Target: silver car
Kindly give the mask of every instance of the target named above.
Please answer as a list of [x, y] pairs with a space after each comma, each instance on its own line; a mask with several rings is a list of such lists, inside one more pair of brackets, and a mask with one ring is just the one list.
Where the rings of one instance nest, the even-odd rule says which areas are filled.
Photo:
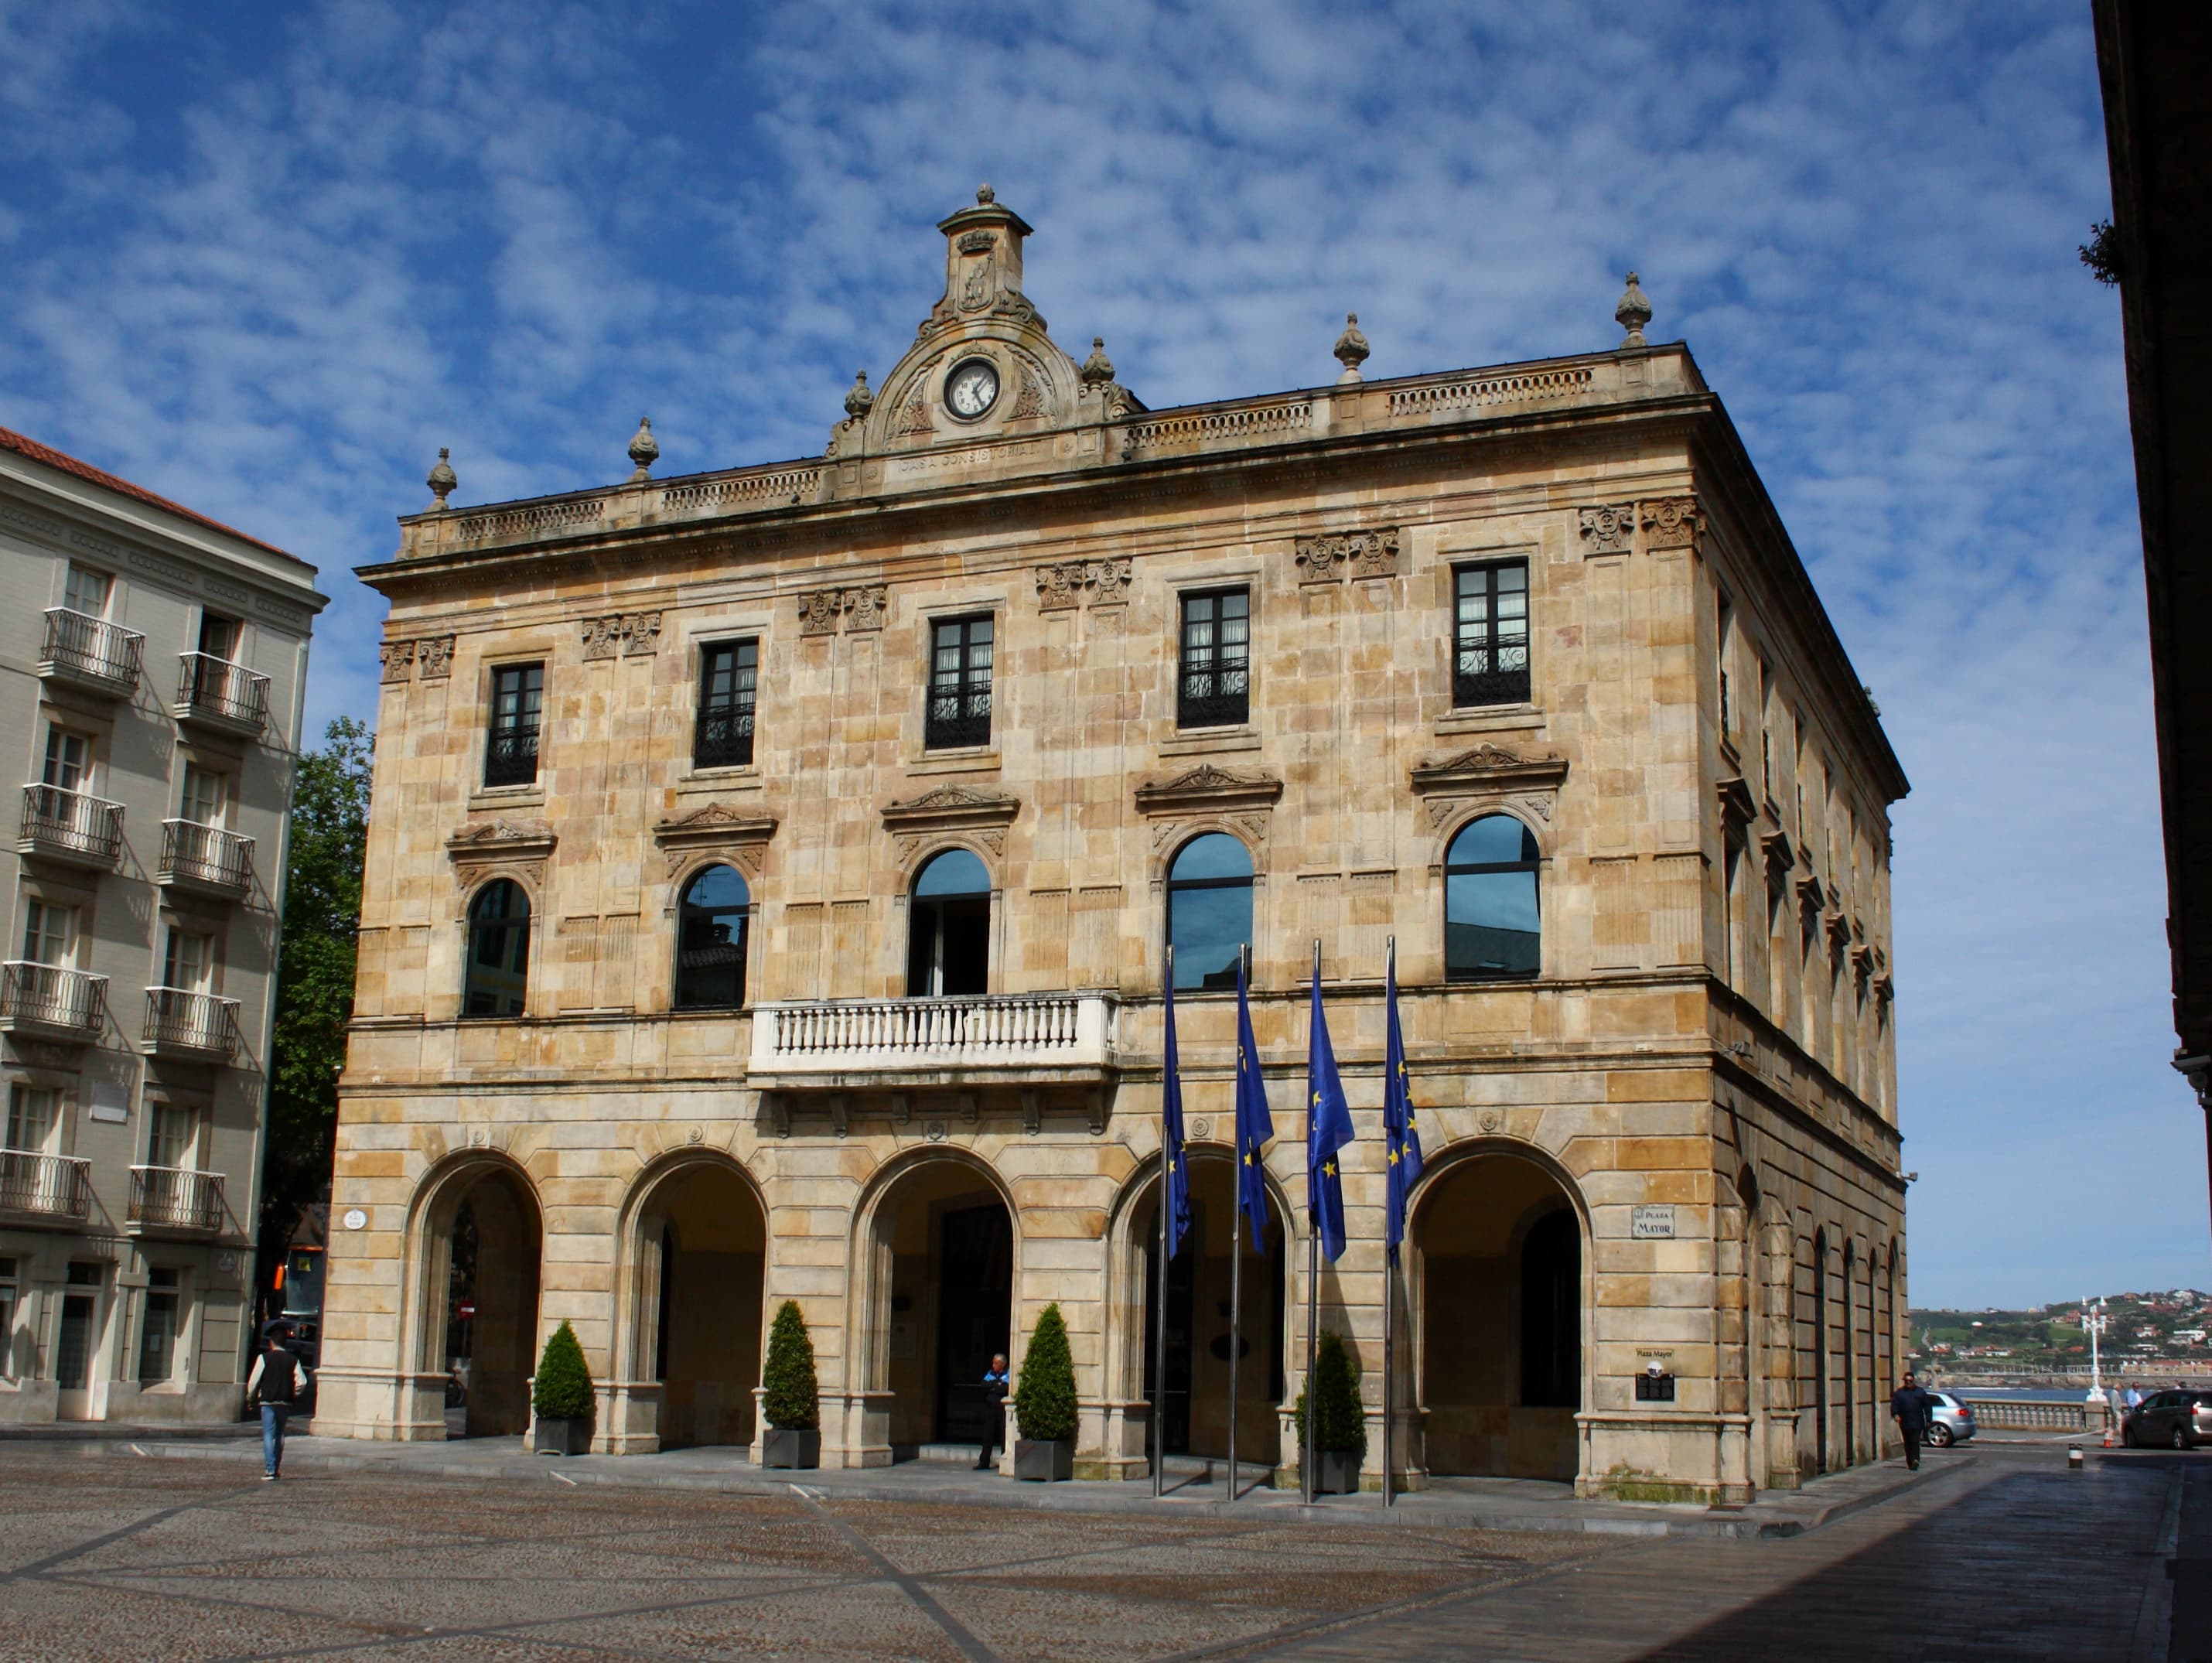
[[1936, 1448], [1945, 1448], [1972, 1439], [1977, 1429], [1972, 1406], [1951, 1393], [1930, 1390], [1925, 1394], [1930, 1399], [1929, 1423], [1925, 1434], [1925, 1442]]

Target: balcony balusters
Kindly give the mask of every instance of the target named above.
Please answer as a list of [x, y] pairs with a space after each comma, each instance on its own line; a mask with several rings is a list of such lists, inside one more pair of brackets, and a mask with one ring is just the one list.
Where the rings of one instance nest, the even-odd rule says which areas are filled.
[[239, 1001], [196, 991], [167, 987], [148, 988], [144, 1042], [155, 1050], [210, 1059], [228, 1060], [236, 1051], [238, 1042], [236, 1020]]
[[252, 888], [254, 874], [254, 839], [180, 818], [163, 822], [163, 846], [156, 874], [159, 882], [241, 896]]
[[230, 730], [258, 734], [266, 721], [270, 677], [235, 664], [200, 652], [180, 654], [180, 677], [176, 713], [179, 719], [206, 721]]
[[103, 1030], [107, 979], [58, 966], [27, 961], [10, 961], [0, 965], [0, 1029], [72, 1040], [95, 1040]]
[[127, 697], [135, 691], [143, 665], [143, 636], [96, 617], [64, 608], [48, 609], [39, 674], [112, 696]]
[[222, 1228], [224, 1174], [189, 1168], [133, 1165], [127, 1222], [135, 1226], [216, 1233]]
[[33, 1151], [0, 1148], [0, 1211], [79, 1220], [88, 1217], [89, 1196], [87, 1161]]
[[17, 852], [112, 871], [118, 863], [123, 846], [124, 810], [122, 804], [55, 786], [32, 784], [25, 786]]

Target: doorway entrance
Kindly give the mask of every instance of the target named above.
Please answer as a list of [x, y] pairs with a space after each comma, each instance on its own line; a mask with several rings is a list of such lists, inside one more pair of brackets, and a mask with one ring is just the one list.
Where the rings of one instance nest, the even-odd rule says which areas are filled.
[[93, 1377], [97, 1360], [105, 1271], [101, 1263], [70, 1262], [67, 1267], [56, 1342], [57, 1418], [82, 1422], [92, 1418]]
[[658, 1429], [661, 1448], [750, 1443], [755, 1435], [756, 1404], [753, 1389], [760, 1381], [766, 1219], [756, 1193], [738, 1173], [719, 1162], [700, 1162], [678, 1169], [660, 1182], [640, 1215], [641, 1261], [653, 1294], [653, 1326], [643, 1338], [652, 1377], [663, 1382]]
[[1545, 1168], [1516, 1156], [1479, 1156], [1441, 1172], [1424, 1186], [1413, 1231], [1420, 1255], [1426, 1464], [1436, 1473], [1572, 1480], [1578, 1466], [1575, 1413], [1583, 1400], [1581, 1221], [1565, 1189]]
[[979, 857], [963, 849], [951, 849], [931, 859], [918, 875], [910, 898], [910, 929], [908, 996], [981, 996], [988, 992], [991, 891], [988, 873]]
[[444, 1235], [447, 1293], [441, 1365], [448, 1375], [448, 1435], [466, 1437], [513, 1435], [524, 1432], [529, 1422], [528, 1380], [535, 1373], [541, 1226], [535, 1199], [517, 1175], [495, 1167], [468, 1184], [455, 1200]]
[[881, 1382], [892, 1396], [887, 1434], [895, 1459], [911, 1459], [926, 1442], [980, 1443], [985, 1429], [987, 1402], [981, 1380], [994, 1353], [1011, 1352], [1014, 1241], [1012, 1216], [1000, 1193], [981, 1172], [962, 1158], [927, 1160], [896, 1181], [875, 1210], [873, 1228], [878, 1252], [889, 1260], [877, 1285], [889, 1309], [878, 1313], [883, 1340]]
[[[1199, 1154], [1190, 1157], [1191, 1228], [1168, 1265], [1165, 1401], [1161, 1412], [1161, 1435], [1165, 1453], [1226, 1459], [1231, 1322], [1231, 1243], [1242, 1247], [1242, 1332], [1238, 1356], [1238, 1454], [1241, 1460], [1276, 1465], [1281, 1458], [1277, 1406], [1284, 1401], [1287, 1283], [1283, 1223], [1270, 1197], [1266, 1254], [1256, 1253], [1236, 1208], [1233, 1164], [1228, 1156]], [[1144, 1372], [1138, 1395], [1152, 1397], [1160, 1355], [1158, 1184], [1156, 1178], [1133, 1217], [1145, 1283]]]

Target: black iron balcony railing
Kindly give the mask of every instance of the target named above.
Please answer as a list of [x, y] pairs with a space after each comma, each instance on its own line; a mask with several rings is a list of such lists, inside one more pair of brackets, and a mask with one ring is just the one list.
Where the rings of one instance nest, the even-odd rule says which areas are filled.
[[195, 991], [167, 987], [148, 988], [144, 1043], [158, 1051], [204, 1059], [228, 1059], [236, 1051], [238, 1001]]
[[1453, 702], [1457, 708], [1528, 702], [1531, 696], [1531, 681], [1527, 646], [1502, 645], [1494, 649], [1463, 649], [1455, 655]]
[[112, 870], [117, 864], [123, 845], [124, 808], [120, 804], [81, 792], [41, 783], [25, 786], [18, 847], [19, 853], [46, 856], [76, 864]]
[[695, 737], [694, 766], [699, 768], [750, 766], [753, 761], [755, 708], [750, 703], [704, 706], [698, 713]]
[[88, 1162], [70, 1157], [12, 1149], [0, 1149], [0, 1211], [80, 1220], [88, 1215]]
[[1249, 673], [1244, 665], [1238, 663], [1217, 668], [1188, 671], [1181, 676], [1176, 724], [1182, 728], [1241, 725], [1249, 721]]
[[242, 895], [251, 888], [254, 873], [254, 839], [179, 818], [163, 822], [163, 843], [156, 881], [232, 895]]
[[988, 685], [979, 690], [972, 688], [957, 693], [933, 694], [929, 700], [926, 717], [925, 746], [927, 750], [986, 746], [991, 737], [991, 693]]
[[0, 1024], [11, 1031], [34, 1032], [51, 1036], [83, 1040], [96, 1039], [103, 1030], [106, 979], [58, 966], [27, 961], [11, 961], [0, 965]]
[[538, 776], [538, 728], [535, 725], [494, 731], [488, 737], [483, 782], [487, 787], [533, 784]]
[[206, 720], [241, 731], [258, 732], [265, 723], [268, 702], [269, 677], [227, 660], [198, 652], [180, 654], [180, 677], [177, 713], [181, 719]]
[[132, 1225], [214, 1232], [222, 1229], [224, 1174], [181, 1168], [136, 1165], [131, 1168], [131, 1188], [127, 1218]]
[[94, 616], [63, 608], [47, 610], [40, 674], [61, 678], [95, 691], [126, 696], [135, 690], [143, 665], [143, 636]]

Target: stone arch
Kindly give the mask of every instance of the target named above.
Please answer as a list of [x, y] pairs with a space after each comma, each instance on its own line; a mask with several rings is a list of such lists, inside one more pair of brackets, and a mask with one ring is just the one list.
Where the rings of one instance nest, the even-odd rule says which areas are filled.
[[1437, 824], [1431, 844], [1431, 872], [1441, 876], [1452, 844], [1462, 831], [1480, 819], [1502, 816], [1516, 821], [1536, 840], [1540, 868], [1547, 868], [1554, 854], [1553, 830], [1549, 822], [1517, 803], [1503, 798], [1455, 801]]
[[[1587, 1203], [1574, 1176], [1548, 1151], [1515, 1138], [1484, 1138], [1455, 1142], [1431, 1153], [1413, 1199], [1408, 1229], [1413, 1338], [1412, 1377], [1429, 1471], [1568, 1479], [1578, 1478], [1582, 1458], [1576, 1411], [1591, 1405], [1592, 1231]], [[1480, 1200], [1449, 1207], [1446, 1199], [1473, 1186]], [[1572, 1395], [1574, 1403], [1527, 1401], [1538, 1385], [1546, 1397]], [[1528, 1250], [1539, 1239], [1546, 1244], [1542, 1265], [1532, 1264]], [[1575, 1263], [1570, 1274], [1562, 1259], [1571, 1243]]]
[[473, 1149], [452, 1155], [423, 1175], [410, 1208], [407, 1237], [412, 1263], [406, 1284], [404, 1367], [416, 1375], [447, 1375], [462, 1387], [463, 1435], [495, 1435], [522, 1432], [529, 1419], [526, 1383], [535, 1370], [544, 1232], [542, 1199], [526, 1169], [504, 1151]]
[[916, 913], [914, 891], [930, 866], [945, 854], [963, 853], [975, 859], [983, 869], [987, 885], [983, 934], [985, 959], [983, 980], [986, 992], [991, 990], [1000, 977], [1006, 956], [1004, 862], [982, 839], [951, 833], [917, 844], [915, 857], [901, 864], [899, 885], [895, 900], [896, 933], [900, 944], [900, 991], [912, 997]]

